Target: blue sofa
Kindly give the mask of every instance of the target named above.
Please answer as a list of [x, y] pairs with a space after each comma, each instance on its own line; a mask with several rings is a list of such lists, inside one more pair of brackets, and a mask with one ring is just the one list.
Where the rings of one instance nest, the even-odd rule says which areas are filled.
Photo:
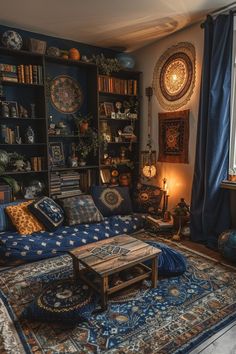
[[121, 215], [104, 218], [104, 222], [89, 224], [82, 224], [74, 226], [64, 226], [53, 232], [42, 231], [28, 236], [22, 237], [18, 232], [12, 231], [6, 231], [0, 232], [0, 265], [10, 265], [19, 263], [35, 261], [61, 255], [74, 248], [110, 237], [122, 234], [130, 234], [142, 228], [144, 223], [144, 217], [139, 214], [132, 214], [134, 215], [120, 216]]

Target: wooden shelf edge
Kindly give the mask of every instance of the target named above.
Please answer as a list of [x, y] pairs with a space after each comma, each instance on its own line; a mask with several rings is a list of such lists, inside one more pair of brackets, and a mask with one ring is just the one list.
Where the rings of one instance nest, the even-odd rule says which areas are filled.
[[236, 190], [236, 182], [228, 181], [229, 180], [224, 180], [223, 182], [222, 180], [220, 187], [224, 189], [235, 190]]

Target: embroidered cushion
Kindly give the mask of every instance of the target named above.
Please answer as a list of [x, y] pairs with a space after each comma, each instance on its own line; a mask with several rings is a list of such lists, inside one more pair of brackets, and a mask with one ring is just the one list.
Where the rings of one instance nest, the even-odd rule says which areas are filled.
[[57, 321], [62, 321], [68, 323], [74, 324], [74, 323], [88, 319], [95, 308], [99, 298], [98, 297], [91, 288], [84, 284], [68, 280], [64, 280], [62, 281], [55, 282], [47, 286], [39, 296], [27, 307], [22, 311], [21, 317], [31, 320], [52, 322]]
[[98, 208], [103, 215], [104, 216], [120, 215], [131, 214], [132, 212], [132, 206], [128, 187], [110, 187], [96, 186], [92, 186], [91, 191], [92, 196], [95, 203]]
[[56, 230], [57, 228], [61, 226], [64, 220], [64, 212], [62, 208], [53, 200], [50, 198], [45, 196], [28, 205], [28, 208], [32, 214], [36, 216], [38, 220], [40, 220], [47, 230], [52, 231]]
[[15, 229], [8, 215], [5, 210], [6, 207], [12, 205], [17, 205], [23, 202], [21, 201], [23, 200], [19, 200], [14, 202], [4, 204], [0, 204], [0, 232], [3, 231], [10, 231], [15, 230]]
[[21, 235], [28, 235], [33, 233], [36, 232], [44, 230], [44, 228], [42, 224], [31, 214], [27, 207], [33, 201], [26, 201], [28, 202], [24, 202], [17, 205], [11, 205], [6, 207], [5, 209], [11, 220], [13, 224]]
[[159, 211], [160, 213], [160, 204], [162, 197], [163, 191], [158, 187], [152, 185], [148, 185], [140, 183], [138, 183], [134, 192], [133, 199], [133, 205], [135, 212], [154, 214], [158, 214]]
[[65, 212], [66, 218], [69, 225], [72, 225], [86, 223], [94, 223], [102, 221], [104, 219], [103, 217], [95, 205], [93, 200], [91, 196], [89, 195], [78, 195], [80, 196], [76, 196], [62, 199], [60, 202]]

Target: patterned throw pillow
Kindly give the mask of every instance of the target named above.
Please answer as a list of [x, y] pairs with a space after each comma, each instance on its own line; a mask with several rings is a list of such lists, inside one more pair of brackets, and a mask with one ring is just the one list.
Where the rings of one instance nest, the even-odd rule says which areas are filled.
[[153, 214], [158, 214], [160, 211], [160, 205], [162, 197], [163, 191], [158, 187], [152, 185], [148, 185], [140, 183], [138, 183], [134, 192], [133, 199], [133, 203], [134, 209], [136, 212]]
[[61, 226], [64, 220], [64, 212], [63, 210], [55, 201], [48, 197], [43, 197], [28, 205], [28, 208], [32, 214], [36, 216], [49, 231], [53, 231], [57, 229], [57, 228]]
[[8, 215], [5, 211], [5, 208], [11, 205], [17, 205], [23, 202], [22, 200], [20, 200], [13, 202], [4, 204], [0, 204], [0, 232], [3, 231], [11, 231], [15, 230], [14, 226], [13, 226], [11, 221]]
[[11, 205], [5, 208], [5, 209], [11, 220], [13, 224], [21, 235], [27, 235], [44, 230], [44, 228], [42, 224], [30, 213], [27, 207], [33, 201], [29, 201], [16, 205]]
[[91, 196], [89, 195], [78, 195], [80, 196], [71, 197], [60, 200], [60, 202], [65, 212], [68, 224], [71, 225], [86, 223], [92, 223], [99, 222], [103, 220], [103, 217], [95, 205]]
[[91, 191], [92, 196], [96, 205], [100, 211], [104, 216], [121, 215], [132, 214], [132, 205], [129, 193], [129, 187], [110, 187], [96, 186], [92, 186]]

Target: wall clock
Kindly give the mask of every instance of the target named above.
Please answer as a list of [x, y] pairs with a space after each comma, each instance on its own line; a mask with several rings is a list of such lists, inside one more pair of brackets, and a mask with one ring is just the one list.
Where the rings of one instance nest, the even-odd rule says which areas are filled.
[[155, 67], [153, 77], [153, 88], [160, 105], [165, 109], [169, 111], [175, 110], [181, 107], [187, 103], [192, 95], [195, 82], [195, 48], [191, 43], [183, 42], [169, 48], [158, 60]]
[[51, 101], [53, 105], [59, 112], [67, 114], [75, 113], [81, 106], [83, 101], [83, 94], [80, 86], [76, 80], [69, 76], [65, 75], [61, 75], [56, 77], [51, 81], [50, 88], [50, 95]]

